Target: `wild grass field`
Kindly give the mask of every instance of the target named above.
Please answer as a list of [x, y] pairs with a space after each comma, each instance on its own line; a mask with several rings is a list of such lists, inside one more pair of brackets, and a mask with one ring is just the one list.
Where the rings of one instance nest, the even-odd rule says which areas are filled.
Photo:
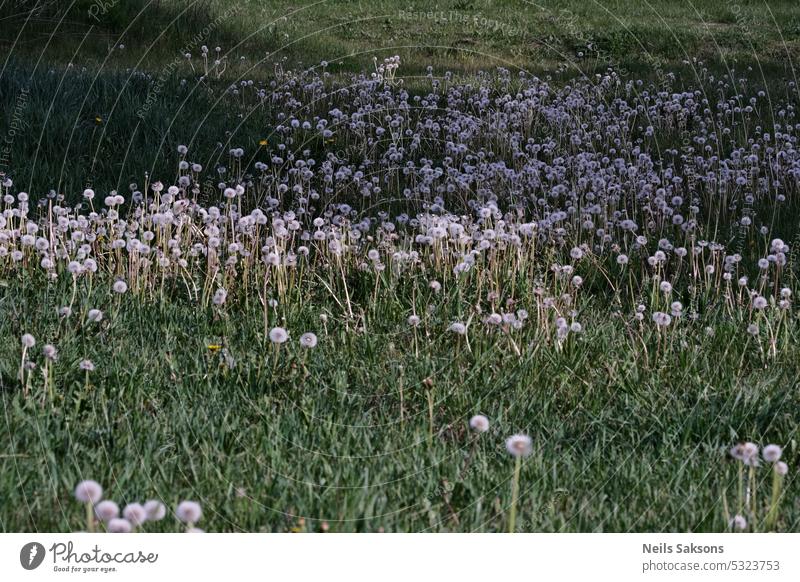
[[800, 522], [798, 463], [800, 324], [797, 317], [800, 169], [795, 61], [800, 40], [800, 10], [792, 2], [531, 2], [463, 0], [436, 3], [199, 1], [61, 2], [0, 0], [0, 100], [4, 104], [0, 140], [0, 388], [3, 422], [0, 431], [0, 531], [462, 531], [796, 531]]

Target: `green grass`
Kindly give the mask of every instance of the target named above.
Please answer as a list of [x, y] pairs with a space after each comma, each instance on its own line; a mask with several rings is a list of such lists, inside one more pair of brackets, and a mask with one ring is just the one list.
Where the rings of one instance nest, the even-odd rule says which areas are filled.
[[[763, 63], [785, 67], [788, 59], [797, 57], [800, 46], [800, 16], [791, 0], [747, 0], [736, 2], [716, 0], [649, 2], [645, 1], [511, 0], [444, 0], [433, 3], [413, 0], [399, 4], [390, 0], [278, 1], [266, 3], [254, 0], [201, 0], [188, 3], [171, 0], [137, 0], [116, 3], [110, 10], [89, 12], [96, 3], [82, 0], [66, 13], [62, 6], [30, 17], [8, 0], [0, 5], [4, 20], [17, 26], [5, 27], [0, 41], [13, 54], [42, 55], [45, 62], [94, 62], [106, 67], [134, 66], [152, 70], [198, 39], [209, 46], [222, 45], [225, 50], [257, 60], [266, 57], [269, 63], [285, 59], [293, 66], [311, 66], [324, 59], [352, 70], [371, 66], [372, 56], [384, 57], [399, 52], [416, 72], [430, 65], [468, 71], [495, 66], [541, 71], [565, 63], [576, 70], [605, 68], [607, 61], [636, 72], [647, 71], [655, 59], [673, 67], [684, 59], [699, 58], [723, 66]], [[109, 55], [109, 48], [125, 43], [126, 49]], [[202, 34], [211, 22], [210, 34]]]
[[[533, 326], [515, 337], [523, 356], [517, 357], [503, 334], [472, 333], [470, 351], [443, 330], [452, 318], [465, 315], [479, 298], [460, 286], [435, 298], [418, 277], [399, 286], [381, 286], [376, 302], [354, 288], [357, 322], [349, 321], [309, 271], [270, 318], [271, 325], [286, 319], [293, 336], [312, 329], [321, 337], [319, 347], [303, 354], [294, 342], [282, 347], [277, 358], [265, 337], [261, 310], [249, 296], [219, 313], [180, 301], [152, 302], [131, 295], [113, 296], [105, 284], [79, 289], [75, 315], [59, 324], [56, 309], [70, 300], [70, 284], [43, 285], [30, 277], [5, 282], [0, 325], [5, 454], [0, 459], [0, 488], [5, 499], [0, 530], [63, 531], [82, 527], [82, 508], [70, 497], [79, 478], [98, 478], [118, 503], [159, 496], [173, 506], [181, 498], [199, 499], [206, 510], [202, 526], [212, 531], [257, 531], [318, 530], [326, 520], [332, 531], [503, 531], [507, 517], [513, 461], [503, 448], [503, 438], [519, 430], [533, 435], [535, 452], [523, 465], [519, 528], [524, 531], [717, 531], [725, 529], [721, 497], [736, 498], [727, 446], [740, 439], [786, 442], [785, 461], [797, 466], [799, 330], [796, 317], [789, 319], [775, 358], [763, 355], [766, 344], [744, 339], [744, 323], [712, 310], [696, 324], [684, 323], [660, 339], [648, 326], [625, 324], [593, 299], [581, 308], [586, 332], [559, 349]], [[37, 371], [27, 399], [15, 385], [22, 332], [59, 346], [55, 401], [47, 398]], [[778, 528], [796, 530], [800, 515], [792, 471]], [[467, 431], [467, 418], [479, 411], [491, 417], [492, 429], [476, 438]], [[404, 321], [413, 306], [421, 314], [428, 303], [436, 306], [415, 337]], [[100, 307], [107, 316], [100, 324], [82, 323], [87, 308]], [[88, 356], [98, 368], [86, 378], [76, 363]], [[425, 378], [432, 378], [433, 427], [430, 423]], [[207, 345], [222, 343], [234, 364]], [[175, 530], [174, 519], [154, 527]]]
[[[722, 493], [732, 503], [735, 468], [726, 449], [740, 439], [782, 443], [791, 468], [777, 530], [796, 531], [800, 520], [797, 496], [800, 336], [797, 315], [786, 317], [776, 356], [743, 332], [748, 322], [732, 318], [719, 303], [704, 305], [701, 321], [681, 323], [665, 337], [614, 316], [633, 309], [593, 290], [579, 307], [586, 332], [560, 348], [535, 325], [518, 335], [521, 357], [500, 334], [475, 334], [468, 350], [444, 329], [487, 298], [468, 285], [433, 296], [422, 273], [401, 284], [376, 286], [370, 275], [350, 275], [355, 316], [350, 319], [318, 277], [308, 271], [270, 317], [270, 325], [285, 322], [294, 336], [313, 330], [321, 337], [317, 349], [303, 354], [294, 342], [276, 355], [266, 339], [257, 294], [238, 296], [221, 312], [191, 303], [179, 287], [165, 286], [163, 302], [157, 296], [111, 296], [108, 278], [81, 287], [75, 316], [60, 321], [55, 310], [70, 301], [71, 285], [11, 274], [0, 280], [0, 379], [3, 425], [0, 431], [0, 531], [68, 531], [82, 528], [83, 510], [70, 496], [80, 478], [97, 478], [118, 503], [159, 497], [172, 506], [185, 497], [204, 503], [203, 527], [210, 531], [318, 531], [326, 520], [332, 531], [500, 531], [505, 529], [514, 463], [502, 443], [513, 432], [528, 432], [534, 439], [534, 454], [523, 463], [520, 531], [724, 531]], [[331, 72], [370, 70], [372, 59], [400, 53], [409, 90], [423, 90], [426, 66], [466, 76], [498, 66], [553, 75], [558, 82], [613, 65], [636, 77], [653, 78], [654, 63], [680, 74], [688, 85], [707, 78], [700, 65], [682, 61], [697, 56], [716, 74], [731, 68], [754, 79], [755, 87], [784, 87], [800, 48], [800, 12], [793, 2], [591, 2], [459, 0], [403, 3], [404, 13], [390, 0], [310, 3], [244, 1], [197, 43], [192, 38], [227, 10], [221, 0], [201, 2], [182, 14], [174, 1], [150, 2], [140, 17], [128, 1], [93, 22], [84, 1], [71, 13], [42, 12], [25, 21], [13, 1], [0, 0], [0, 43], [5, 53], [0, 74], [0, 102], [24, 105], [21, 127], [1, 168], [36, 199], [51, 188], [73, 200], [89, 184], [102, 193], [144, 182], [145, 172], [166, 182], [175, 175], [175, 147], [183, 142], [207, 171], [226, 161], [230, 146], [254, 151], [275, 125], [275, 112], [220, 98], [225, 85], [245, 78], [268, 83], [278, 70], [330, 62]], [[27, 397], [17, 382], [22, 334], [59, 348], [54, 399], [50, 399], [36, 370]], [[231, 64], [221, 79], [199, 85], [185, 60], [171, 66], [185, 46], [195, 55], [202, 43], [228, 50]], [[528, 301], [531, 282], [518, 273], [505, 280], [513, 299]], [[493, 427], [478, 439], [467, 431], [467, 419], [479, 411], [490, 417]], [[415, 336], [405, 321], [410, 312], [424, 313], [429, 303], [436, 307]], [[773, 231], [791, 242], [798, 226], [784, 214]], [[83, 311], [101, 307], [107, 315], [101, 324], [83, 324]], [[164, 77], [152, 106], [139, 117], [154, 82]], [[9, 134], [14, 107], [4, 108], [0, 136]], [[88, 378], [76, 366], [85, 357], [98, 367]], [[432, 378], [433, 424], [425, 381]], [[169, 517], [155, 529], [177, 530]], [[231, 361], [207, 345], [222, 344]]]

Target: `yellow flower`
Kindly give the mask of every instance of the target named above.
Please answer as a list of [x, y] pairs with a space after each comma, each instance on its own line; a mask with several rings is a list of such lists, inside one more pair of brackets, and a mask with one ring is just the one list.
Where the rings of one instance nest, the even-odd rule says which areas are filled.
[[210, 344], [206, 347], [211, 351], [217, 351], [221, 349], [223, 345], [219, 344]]
[[96, 116], [95, 119], [95, 123], [98, 125], [102, 124], [103, 121], [101, 117], [100, 116]]
[[268, 145], [268, 141], [267, 139], [263, 139], [259, 141], [259, 145], [262, 146], [266, 146]]

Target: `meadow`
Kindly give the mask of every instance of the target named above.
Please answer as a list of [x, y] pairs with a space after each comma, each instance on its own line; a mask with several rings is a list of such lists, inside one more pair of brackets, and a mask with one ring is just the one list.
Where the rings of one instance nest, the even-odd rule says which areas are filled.
[[0, 389], [3, 401], [0, 460], [0, 531], [462, 531], [797, 531], [800, 515], [797, 493], [799, 325], [796, 313], [799, 190], [798, 93], [791, 62], [800, 36], [800, 11], [787, 2], [605, 3], [444, 2], [433, 11], [414, 1], [401, 11], [388, 2], [270, 3], [195, 2], [188, 6], [166, 2], [76, 5], [75, 11], [10, 11], [6, 20], [28, 15], [28, 34], [4, 30], [0, 96], [5, 104], [0, 253]]

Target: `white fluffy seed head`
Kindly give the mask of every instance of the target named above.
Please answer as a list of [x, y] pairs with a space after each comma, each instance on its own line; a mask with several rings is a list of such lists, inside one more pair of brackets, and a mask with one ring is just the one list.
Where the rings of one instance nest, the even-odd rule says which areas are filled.
[[133, 527], [137, 527], [143, 524], [147, 519], [147, 513], [144, 507], [139, 503], [129, 503], [123, 510], [123, 515], [126, 520], [128, 520]]
[[54, 361], [57, 359], [58, 355], [57, 349], [52, 344], [46, 344], [42, 349], [43, 356], [49, 360]]
[[102, 499], [103, 489], [100, 484], [93, 480], [84, 480], [77, 484], [74, 493], [75, 497], [79, 502], [96, 504]]
[[146, 512], [148, 521], [158, 521], [164, 518], [166, 514], [166, 506], [161, 501], [155, 500], [149, 500], [144, 503], [144, 508]]
[[185, 500], [179, 503], [176, 509], [176, 515], [179, 520], [187, 524], [194, 524], [198, 522], [202, 515], [202, 508], [198, 502]]
[[107, 522], [119, 516], [119, 507], [113, 500], [103, 500], [95, 505], [95, 515], [100, 521]]
[[269, 332], [269, 338], [272, 343], [276, 344], [280, 344], [284, 343], [288, 340], [289, 334], [284, 328], [280, 327], [274, 327]]
[[530, 455], [532, 451], [532, 441], [529, 436], [522, 434], [517, 434], [509, 437], [506, 441], [506, 449], [513, 457], [524, 457]]
[[476, 432], [481, 433], [488, 432], [490, 425], [488, 418], [486, 416], [478, 414], [473, 416], [470, 420], [469, 423], [470, 428]]
[[302, 347], [309, 348], [315, 348], [318, 342], [317, 336], [314, 333], [310, 332], [305, 332], [300, 338], [300, 343]]
[[466, 327], [463, 323], [457, 322], [451, 323], [448, 329], [451, 332], [460, 335], [466, 335]]
[[729, 527], [733, 529], [741, 531], [747, 528], [747, 522], [746, 518], [741, 515], [737, 514], [732, 518], [729, 523]]
[[214, 294], [212, 301], [215, 305], [219, 306], [223, 305], [226, 301], [227, 297], [227, 291], [223, 288], [218, 288]]
[[114, 518], [109, 521], [107, 525], [107, 529], [109, 533], [130, 533], [133, 528], [131, 523], [127, 520], [123, 518]]
[[35, 346], [36, 341], [33, 335], [25, 333], [21, 337], [21, 341], [22, 345], [26, 348], [31, 348]]
[[754, 443], [750, 442], [738, 443], [730, 449], [730, 455], [735, 459], [740, 461], [749, 466], [758, 466], [759, 462], [759, 447]]
[[762, 455], [765, 461], [773, 463], [779, 461], [781, 457], [782, 453], [781, 447], [775, 444], [769, 444], [763, 448]]

